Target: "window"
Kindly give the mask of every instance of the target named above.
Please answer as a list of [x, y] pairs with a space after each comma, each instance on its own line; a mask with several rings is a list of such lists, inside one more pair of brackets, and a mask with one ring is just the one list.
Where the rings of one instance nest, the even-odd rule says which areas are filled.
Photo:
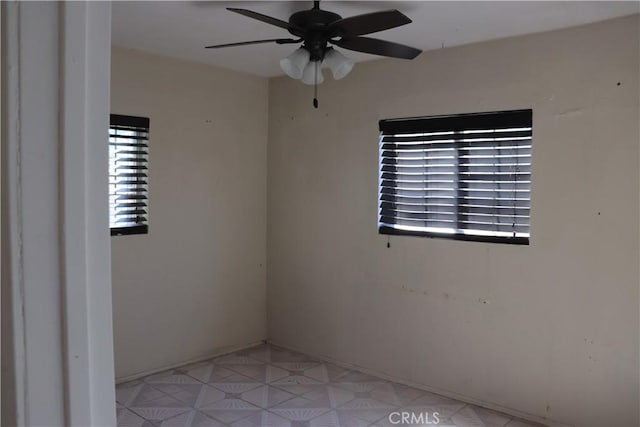
[[111, 235], [136, 234], [146, 234], [148, 230], [148, 150], [149, 118], [117, 115], [112, 114], [110, 118], [109, 141], [109, 214]]
[[381, 234], [428, 236], [454, 239], [519, 244], [529, 244], [532, 129], [532, 110], [513, 111], [387, 120], [380, 121], [379, 230]]

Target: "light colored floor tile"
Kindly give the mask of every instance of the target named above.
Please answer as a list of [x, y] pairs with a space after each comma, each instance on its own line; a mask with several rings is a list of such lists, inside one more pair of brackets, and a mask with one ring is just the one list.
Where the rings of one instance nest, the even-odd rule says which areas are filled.
[[151, 423], [140, 416], [127, 409], [122, 409], [117, 415], [117, 423], [118, 427], [152, 427]]
[[421, 390], [401, 384], [391, 383], [394, 390], [396, 396], [401, 405], [406, 405], [415, 400], [425, 395], [426, 393], [425, 391]]
[[328, 378], [330, 382], [338, 381], [341, 377], [348, 374], [351, 370], [329, 363], [325, 363], [324, 365], [327, 372]]
[[246, 356], [235, 354], [228, 355], [215, 359], [216, 363], [223, 365], [229, 365], [250, 364], [261, 364], [262, 362], [253, 358]]
[[351, 411], [339, 410], [331, 411], [336, 414], [339, 420], [341, 427], [362, 427], [369, 426], [370, 422], [360, 418], [358, 418], [349, 413]]
[[268, 382], [275, 385], [320, 384], [328, 382], [328, 373], [325, 366], [322, 363], [305, 361], [303, 362], [275, 362], [271, 364], [268, 374]]
[[262, 408], [269, 408], [278, 405], [295, 397], [295, 395], [280, 389], [266, 385], [244, 392], [241, 396], [242, 399]]
[[310, 384], [274, 384], [270, 384], [275, 387], [286, 391], [295, 395], [301, 396], [305, 394], [310, 392], [317, 391], [319, 387], [323, 387], [325, 384], [316, 384], [318, 383]]
[[471, 407], [466, 406], [451, 416], [451, 419], [457, 427], [486, 427], [485, 423]]
[[355, 418], [373, 423], [383, 418], [386, 418], [393, 409], [385, 408], [375, 408], [373, 409], [344, 409], [338, 410], [343, 414], [349, 417]]
[[294, 422], [303, 421], [308, 421], [321, 415], [329, 411], [329, 408], [325, 408], [321, 407], [317, 408], [312, 408], [301, 407], [297, 408], [279, 408], [271, 409], [270, 411], [275, 413], [280, 416]]
[[191, 407], [195, 406], [198, 398], [206, 386], [199, 382], [195, 384], [153, 384], [153, 387], [181, 401]]
[[272, 383], [287, 377], [291, 374], [288, 370], [272, 365], [267, 365], [265, 371], [266, 378], [265, 379], [267, 383]]
[[292, 422], [280, 416], [270, 412], [264, 410], [259, 412], [241, 420], [230, 425], [233, 427], [291, 427]]
[[360, 372], [356, 371], [351, 371], [344, 375], [340, 378], [340, 382], [352, 383], [353, 382], [376, 382], [381, 380], [376, 377]]
[[291, 399], [285, 401], [269, 409], [272, 409], [270, 410], [281, 409], [312, 408], [321, 408], [330, 409], [328, 401], [323, 398], [317, 399], [307, 399], [307, 398], [298, 396]]
[[504, 414], [488, 409], [473, 405], [469, 405], [480, 418], [484, 423], [486, 427], [504, 427], [512, 418], [511, 416]]
[[323, 401], [332, 408], [337, 408], [355, 398], [355, 394], [346, 390], [327, 384], [314, 384], [307, 386], [307, 391], [301, 394], [302, 397], [313, 400], [321, 400]]
[[258, 407], [252, 404], [241, 399], [229, 398], [231, 399], [224, 399], [213, 402], [207, 405], [202, 407], [201, 410], [205, 412], [209, 410], [218, 410], [241, 411], [248, 411], [260, 409]]
[[191, 409], [188, 405], [168, 395], [163, 395], [165, 396], [150, 401], [134, 402], [129, 408], [138, 415], [146, 419], [155, 423], [158, 423], [162, 421], [188, 411]]
[[218, 378], [216, 375], [213, 375], [211, 379], [209, 380], [209, 384], [216, 383], [253, 383], [257, 382], [256, 380], [244, 375], [238, 373], [234, 371], [234, 373], [230, 375]]
[[140, 384], [142, 385], [137, 386], [135, 390], [136, 392], [129, 395], [127, 400], [120, 401], [120, 403], [127, 407], [137, 406], [166, 396], [166, 394], [159, 390], [149, 385], [145, 384]]
[[116, 396], [116, 402], [122, 405], [126, 406], [129, 402], [133, 400], [143, 386], [143, 383], [137, 383], [135, 384], [131, 384], [127, 386], [121, 385], [116, 386], [115, 394]]
[[226, 427], [224, 424], [219, 422], [196, 410], [191, 410], [189, 411], [171, 418], [167, 419], [160, 423], [160, 427]]
[[226, 393], [231, 393], [235, 394], [242, 393], [254, 389], [263, 385], [263, 384], [255, 382], [223, 382], [221, 383], [210, 383], [209, 385]]
[[267, 369], [268, 365], [264, 364], [243, 364], [237, 365], [229, 364], [224, 366], [225, 367], [245, 377], [251, 378], [254, 381], [265, 382], [267, 375]]
[[214, 381], [220, 381], [229, 376], [236, 374], [236, 372], [222, 366], [216, 364], [211, 361], [208, 361], [184, 367], [183, 370], [187, 375], [201, 382], [207, 383]]
[[460, 404], [464, 405], [463, 403], [447, 397], [428, 392], [425, 392], [422, 396], [410, 402], [410, 405], [414, 406], [417, 405], [436, 405], [443, 404], [456, 405]]
[[288, 362], [311, 362], [316, 360], [306, 355], [276, 347], [272, 347], [269, 354], [269, 362], [273, 363]]
[[196, 384], [200, 381], [190, 376], [185, 374], [187, 372], [183, 370], [178, 370], [174, 369], [174, 370], [167, 371], [149, 376], [149, 377], [144, 378], [144, 382], [150, 384]]
[[193, 405], [194, 407], [199, 408], [213, 403], [226, 398], [227, 397], [227, 393], [219, 389], [209, 385], [203, 385], [197, 398]]
[[338, 414], [334, 411], [329, 411], [309, 421], [308, 424], [309, 427], [341, 427], [341, 425]]
[[231, 424], [261, 412], [261, 409], [255, 408], [236, 409], [218, 408], [203, 408], [202, 412], [215, 419], [227, 424]]
[[546, 427], [543, 425], [538, 423], [526, 421], [524, 420], [515, 419], [511, 421], [504, 427]]
[[371, 427], [386, 427], [399, 425], [389, 420], [389, 413], [396, 411], [432, 414], [438, 412], [440, 420], [438, 427], [545, 427], [538, 424], [517, 420], [507, 415], [407, 386], [380, 379], [374, 376], [320, 361], [299, 353], [268, 345], [262, 345], [218, 358], [173, 369], [138, 380], [118, 385], [116, 389], [117, 413], [117, 427]]
[[165, 420], [185, 412], [189, 410], [188, 408], [166, 407], [136, 407], [131, 409], [132, 411], [153, 423], [159, 423]]
[[322, 382], [303, 375], [291, 375], [272, 382], [271, 384], [276, 385], [305, 385], [318, 384], [322, 384]]

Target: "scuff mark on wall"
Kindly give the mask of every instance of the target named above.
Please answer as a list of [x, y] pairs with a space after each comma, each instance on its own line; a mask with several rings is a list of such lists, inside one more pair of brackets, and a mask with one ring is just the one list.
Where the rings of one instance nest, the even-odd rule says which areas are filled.
[[559, 113], [555, 114], [554, 118], [561, 118], [579, 116], [583, 114], [583, 110], [580, 108], [575, 108], [577, 109], [572, 109]]

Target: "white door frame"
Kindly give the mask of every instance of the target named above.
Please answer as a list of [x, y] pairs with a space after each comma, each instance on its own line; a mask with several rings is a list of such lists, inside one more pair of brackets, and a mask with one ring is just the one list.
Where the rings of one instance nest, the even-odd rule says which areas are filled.
[[109, 229], [108, 224], [108, 145], [110, 66], [110, 31], [111, 5], [106, 2], [2, 2], [2, 351], [2, 426], [115, 426], [115, 408]]

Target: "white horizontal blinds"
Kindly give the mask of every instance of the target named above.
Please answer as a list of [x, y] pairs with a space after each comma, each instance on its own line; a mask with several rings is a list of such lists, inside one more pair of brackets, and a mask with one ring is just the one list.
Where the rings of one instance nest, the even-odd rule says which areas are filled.
[[148, 233], [148, 163], [149, 119], [142, 117], [111, 115], [109, 134], [109, 190], [110, 226], [112, 235], [123, 234], [133, 234]]
[[531, 155], [532, 139], [531, 110], [408, 119], [384, 120], [380, 122], [380, 163], [379, 228], [382, 233], [430, 235], [474, 240], [505, 241], [523, 244], [528, 243], [530, 215]]

